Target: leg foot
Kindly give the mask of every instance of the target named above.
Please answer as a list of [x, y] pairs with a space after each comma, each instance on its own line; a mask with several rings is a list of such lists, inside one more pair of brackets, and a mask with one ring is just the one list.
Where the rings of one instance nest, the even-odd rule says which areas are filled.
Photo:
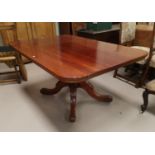
[[67, 86], [67, 84], [60, 81], [59, 80], [56, 84], [56, 87], [52, 89], [44, 88], [41, 89], [40, 92], [41, 93], [45, 95], [53, 95], [59, 92], [63, 87]]
[[86, 91], [89, 95], [96, 99], [100, 101], [109, 102], [113, 101], [112, 100], [112, 97], [108, 95], [103, 95], [99, 94], [96, 92], [95, 91], [93, 87], [90, 83], [86, 82], [82, 82], [84, 83], [80, 83], [80, 87]]

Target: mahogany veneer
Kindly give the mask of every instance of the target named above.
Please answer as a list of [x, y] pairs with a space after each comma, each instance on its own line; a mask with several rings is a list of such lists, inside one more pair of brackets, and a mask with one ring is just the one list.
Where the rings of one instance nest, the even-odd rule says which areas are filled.
[[49, 89], [45, 88], [41, 89], [41, 93], [49, 95], [54, 94], [61, 90], [63, 87], [68, 86], [70, 90], [71, 103], [70, 118], [69, 116], [70, 121], [75, 121], [76, 92], [76, 88], [81, 88], [87, 91], [89, 95], [101, 101], [109, 102], [113, 99], [107, 95], [100, 95], [95, 92], [92, 85], [86, 81], [91, 78], [102, 74], [128, 64], [133, 63], [145, 57], [147, 53], [141, 50], [131, 48], [119, 45], [88, 39], [76, 36], [66, 35], [61, 36], [57, 37], [53, 40], [46, 40], [20, 41], [12, 42], [10, 45], [17, 51], [28, 58], [59, 79], [59, 81], [54, 89]]

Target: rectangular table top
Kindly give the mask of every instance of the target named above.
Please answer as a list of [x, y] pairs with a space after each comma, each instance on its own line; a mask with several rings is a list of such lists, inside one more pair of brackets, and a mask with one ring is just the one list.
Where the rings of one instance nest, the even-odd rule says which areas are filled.
[[14, 49], [31, 60], [56, 77], [60, 80], [66, 82], [79, 82], [84, 81], [96, 76], [118, 68], [125, 65], [135, 62], [145, 57], [148, 54], [144, 51], [140, 50], [115, 44], [93, 40], [71, 35], [61, 35], [52, 40], [44, 39], [28, 41], [15, 41], [10, 44]]

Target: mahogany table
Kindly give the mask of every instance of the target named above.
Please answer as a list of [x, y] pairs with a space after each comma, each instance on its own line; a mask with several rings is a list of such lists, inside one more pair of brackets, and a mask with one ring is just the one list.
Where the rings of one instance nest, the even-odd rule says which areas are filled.
[[10, 44], [14, 49], [26, 57], [30, 59], [44, 69], [53, 75], [59, 80], [57, 83], [55, 88], [51, 89], [46, 88], [42, 88], [40, 91], [42, 94], [51, 95], [58, 93], [63, 87], [69, 87], [70, 93], [70, 97], [71, 101], [70, 108], [69, 120], [73, 122], [76, 118], [76, 94], [77, 88], [81, 88], [85, 90], [88, 94], [98, 100], [106, 102], [112, 102], [112, 97], [108, 95], [99, 94], [95, 91], [93, 86], [87, 81], [92, 78], [113, 70], [125, 65], [135, 62], [143, 58], [147, 55], [144, 51], [123, 46], [84, 38], [76, 36], [67, 35], [63, 35], [51, 40], [43, 40], [21, 41], [15, 41]]

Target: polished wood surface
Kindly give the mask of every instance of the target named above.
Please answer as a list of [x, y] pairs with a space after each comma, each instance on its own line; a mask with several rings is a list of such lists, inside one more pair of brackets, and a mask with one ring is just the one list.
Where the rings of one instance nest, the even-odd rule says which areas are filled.
[[143, 58], [147, 55], [145, 52], [141, 50], [133, 49], [119, 45], [108, 43], [83, 38], [76, 36], [67, 35], [63, 35], [52, 40], [40, 40], [24, 41], [20, 41], [12, 42], [11, 45], [14, 48], [19, 52], [33, 61], [55, 76], [61, 81], [68, 82], [66, 83], [79, 82], [84, 81], [88, 79], [104, 73], [115, 69], [124, 65], [130, 64]]

